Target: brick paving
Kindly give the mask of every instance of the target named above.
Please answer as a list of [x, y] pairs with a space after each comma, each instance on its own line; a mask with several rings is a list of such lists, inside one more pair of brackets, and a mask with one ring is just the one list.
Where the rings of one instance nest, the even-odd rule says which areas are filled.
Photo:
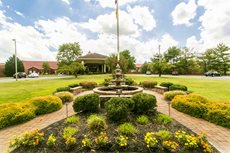
[[[210, 143], [217, 148], [220, 152], [225, 153], [230, 153], [230, 130], [226, 128], [224, 128], [208, 122], [204, 120], [192, 117], [186, 114], [179, 112], [171, 107], [171, 117], [172, 117], [176, 120], [196, 133], [200, 133], [204, 131], [207, 133], [207, 136]], [[10, 141], [13, 136], [14, 135], [22, 135], [25, 131], [29, 131], [33, 130], [37, 128], [42, 129], [50, 125], [51, 124], [63, 119], [66, 118], [66, 107], [64, 106], [61, 110], [48, 114], [37, 117], [34, 119], [25, 123], [0, 130], [0, 153], [6, 153], [7, 151], [9, 139]], [[158, 104], [157, 110], [162, 113], [167, 114], [168, 114], [168, 105], [166, 101], [164, 100], [162, 95], [152, 91], [147, 90], [143, 91], [146, 93], [153, 94], [156, 96], [157, 100], [157, 106]], [[69, 115], [71, 115], [75, 114], [72, 108], [72, 103], [70, 103], [68, 109]], [[87, 91], [79, 94], [80, 95], [82, 95], [92, 93], [92, 91]]]

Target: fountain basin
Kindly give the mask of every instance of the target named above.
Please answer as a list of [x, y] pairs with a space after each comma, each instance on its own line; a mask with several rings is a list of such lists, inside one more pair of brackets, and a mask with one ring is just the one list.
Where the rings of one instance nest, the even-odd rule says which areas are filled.
[[118, 89], [122, 90], [122, 93], [119, 95], [134, 95], [134, 94], [143, 92], [143, 88], [141, 87], [135, 86], [131, 86], [124, 85], [120, 86], [112, 86], [104, 87], [106, 86], [94, 88], [93, 91], [93, 92], [98, 94], [101, 95], [118, 95], [117, 90], [120, 90]]

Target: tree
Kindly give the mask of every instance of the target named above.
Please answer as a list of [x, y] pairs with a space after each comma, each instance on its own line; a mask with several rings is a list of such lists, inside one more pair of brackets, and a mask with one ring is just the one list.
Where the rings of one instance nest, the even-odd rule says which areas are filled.
[[60, 73], [70, 74], [75, 76], [75, 77], [79, 76], [77, 75], [80, 74], [84, 72], [85, 70], [85, 68], [81, 63], [77, 62], [72, 62], [70, 65], [64, 64], [58, 67], [58, 68], [57, 72]]
[[142, 65], [141, 69], [141, 73], [144, 74], [146, 74], [146, 72], [151, 70], [150, 65], [150, 64], [146, 62]]
[[73, 62], [75, 62], [77, 58], [81, 55], [81, 51], [79, 43], [68, 43], [61, 45], [59, 48], [57, 56], [58, 65], [69, 65]]
[[174, 65], [180, 58], [180, 57], [182, 53], [181, 49], [180, 49], [175, 46], [169, 48], [167, 48], [169, 49], [165, 52], [164, 57], [166, 60], [168, 62]]
[[131, 56], [130, 51], [129, 50], [125, 50], [121, 52], [120, 55], [122, 58], [123, 56], [127, 63], [127, 69], [129, 70], [137, 68], [135, 66], [135, 64], [136, 60], [134, 56]]
[[50, 66], [48, 62], [43, 62], [42, 66], [44, 73], [48, 73], [50, 69]]
[[168, 66], [168, 64], [167, 62], [164, 58], [163, 59], [161, 54], [156, 54], [152, 57], [154, 58], [151, 58], [152, 63], [151, 64], [151, 68], [152, 72], [160, 74], [159, 75], [160, 78], [162, 74]]
[[[5, 68], [4, 73], [6, 76], [12, 76], [16, 73], [15, 70], [15, 55], [14, 55], [8, 59], [5, 64]], [[17, 60], [17, 71], [20, 72], [24, 72], [24, 66], [22, 62], [18, 57]]]

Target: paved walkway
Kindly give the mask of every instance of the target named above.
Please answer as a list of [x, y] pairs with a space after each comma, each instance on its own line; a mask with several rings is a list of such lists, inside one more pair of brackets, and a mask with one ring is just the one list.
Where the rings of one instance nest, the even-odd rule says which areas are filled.
[[[206, 131], [209, 142], [214, 146], [220, 151], [223, 153], [230, 153], [230, 130], [214, 124], [208, 122], [201, 119], [195, 118], [180, 112], [176, 111], [175, 109], [171, 108], [171, 117], [172, 117], [179, 122], [192, 130], [196, 133], [200, 133], [204, 131]], [[33, 130], [37, 128], [42, 129], [50, 125], [51, 124], [63, 119], [66, 118], [66, 107], [64, 106], [61, 110], [48, 114], [41, 116], [38, 117], [32, 120], [22, 124], [0, 130], [0, 153], [5, 153], [8, 147], [8, 143], [14, 135], [22, 135], [25, 131], [29, 131]], [[164, 114], [168, 114], [168, 106], [166, 101], [164, 100], [162, 95], [152, 91], [148, 91], [146, 90], [143, 92], [156, 95], [158, 107], [158, 111], [164, 113]], [[69, 104], [68, 111], [70, 116], [74, 114], [74, 112], [71, 106], [73, 104]], [[81, 95], [92, 93], [92, 91], [87, 91], [85, 92], [78, 94]]]

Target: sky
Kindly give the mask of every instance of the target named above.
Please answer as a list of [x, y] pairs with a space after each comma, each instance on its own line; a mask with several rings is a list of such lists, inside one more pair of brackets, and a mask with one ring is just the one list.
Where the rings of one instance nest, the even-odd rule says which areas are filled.
[[[22, 60], [41, 60], [39, 61], [55, 60], [59, 46], [65, 43], [70, 43], [79, 42], [83, 55], [89, 52], [94, 52], [106, 55], [116, 53], [116, 27], [115, 0], [0, 0], [0, 63], [4, 63], [15, 52], [13, 39], [17, 39], [17, 55]], [[187, 47], [198, 53], [203, 53], [206, 49], [215, 47], [219, 43], [224, 43], [230, 47], [230, 0], [118, 0], [119, 4], [120, 32], [120, 50], [128, 49], [136, 59], [136, 63], [143, 63], [150, 60], [153, 55], [158, 52], [158, 47], [160, 44], [162, 53], [172, 46], [176, 46], [180, 48]]]

